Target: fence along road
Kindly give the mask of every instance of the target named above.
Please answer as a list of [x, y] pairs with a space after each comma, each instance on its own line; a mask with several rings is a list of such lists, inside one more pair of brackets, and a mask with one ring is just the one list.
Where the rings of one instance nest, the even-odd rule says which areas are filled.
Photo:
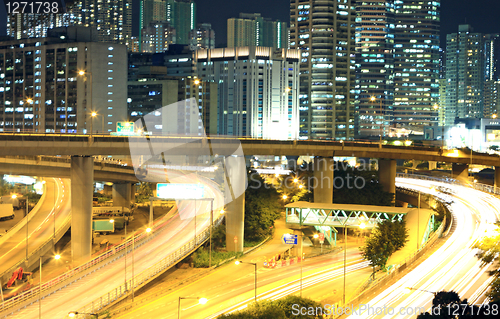
[[[94, 304], [95, 311], [105, 304], [103, 295], [108, 296], [124, 296], [125, 278], [127, 279], [127, 288], [130, 289], [132, 274], [132, 262], [131, 239], [129, 236], [129, 240], [85, 264], [44, 284], [42, 288], [42, 318], [63, 318], [71, 311], [77, 311], [83, 307]], [[208, 238], [208, 231], [210, 224], [210, 203], [206, 201], [197, 201], [196, 234], [197, 240], [194, 246], [195, 230], [195, 223], [194, 218], [183, 219], [177, 214], [171, 218], [164, 218], [156, 222], [151, 233], [147, 236], [143, 228], [141, 233], [136, 233], [134, 260], [134, 273], [137, 277], [134, 281], [134, 286], [138, 286], [159, 271], [158, 263], [165, 265], [173, 263], [187, 254], [197, 245]], [[13, 300], [9, 300], [4, 303], [4, 312], [0, 314], [0, 318], [38, 318], [38, 289], [34, 289]], [[224, 201], [222, 195], [212, 182], [207, 180], [205, 190], [206, 196], [215, 198], [214, 207], [221, 207]], [[190, 201], [180, 201], [178, 208], [180, 214], [194, 211], [194, 203]], [[214, 219], [219, 218], [217, 210], [214, 214]], [[127, 257], [125, 258], [124, 247], [127, 247]], [[127, 271], [125, 273], [125, 259]], [[173, 172], [168, 173], [172, 177]]]

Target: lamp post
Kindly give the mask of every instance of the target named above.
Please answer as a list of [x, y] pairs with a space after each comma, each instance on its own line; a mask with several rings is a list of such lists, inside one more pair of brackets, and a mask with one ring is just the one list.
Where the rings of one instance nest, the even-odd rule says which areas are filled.
[[106, 131], [105, 130], [104, 125], [104, 115], [100, 114], [96, 113], [98, 112], [93, 111], [90, 113], [91, 117], [91, 135], [93, 131], [93, 118], [99, 116], [101, 116], [102, 120], [102, 132]]
[[69, 312], [68, 316], [72, 318], [75, 317], [75, 316], [80, 314], [85, 315], [95, 316], [96, 318], [97, 319], [98, 319], [98, 313], [84, 313], [73, 311], [71, 312]]
[[181, 311], [181, 300], [184, 299], [197, 299], [200, 305], [201, 304], [206, 304], [208, 300], [207, 298], [199, 297], [179, 297], [178, 302], [178, 319], [182, 318], [181, 317], [180, 315]]
[[[134, 302], [134, 259], [135, 241], [135, 231], [132, 235], [132, 277], [131, 281], [132, 297], [132, 302]], [[145, 229], [146, 233], [150, 233], [151, 232], [151, 228], [149, 227]]]
[[[42, 263], [43, 257], [47, 256], [45, 255], [41, 255], [39, 259], [39, 275], [40, 279], [39, 286], [39, 317], [40, 319], [42, 318], [41, 301], [42, 280]], [[54, 259], [58, 260], [62, 257], [58, 254], [57, 253], [54, 257]]]
[[420, 247], [419, 244], [419, 225], [420, 209], [421, 204], [420, 206], [421, 193], [419, 189], [418, 194], [418, 204], [417, 221], [417, 252]]
[[255, 279], [254, 283], [255, 289], [255, 301], [257, 304], [257, 263], [247, 262], [239, 261], [235, 261], [235, 264], [238, 265], [242, 263], [250, 264], [254, 265], [255, 269]]
[[347, 230], [346, 226], [347, 222], [347, 218], [344, 223], [344, 255], [343, 274], [344, 275], [343, 282], [343, 305], [345, 305], [346, 301], [346, 259], [347, 241], [347, 234], [346, 230]]
[[[90, 103], [86, 103], [86, 105], [87, 111], [92, 110], [92, 85], [93, 83], [92, 78], [92, 74], [91, 72], [87, 72], [83, 70], [79, 70], [81, 71], [78, 71], [78, 75], [86, 77], [87, 75], [89, 76], [90, 88], [89, 92], [90, 98]], [[92, 132], [92, 123], [91, 125], [91, 134]]]

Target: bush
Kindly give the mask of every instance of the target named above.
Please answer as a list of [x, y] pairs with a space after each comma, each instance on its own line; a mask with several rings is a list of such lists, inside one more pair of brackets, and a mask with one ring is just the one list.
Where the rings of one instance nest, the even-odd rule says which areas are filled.
[[[200, 247], [193, 255], [193, 263], [195, 268], [209, 268], [210, 249], [204, 247]], [[212, 266], [216, 265], [221, 262], [230, 258], [233, 257], [239, 258], [244, 254], [240, 252], [221, 252], [212, 250]]]
[[[321, 318], [320, 316], [312, 315], [303, 315], [297, 314], [297, 311], [293, 309], [299, 309], [305, 307], [309, 309], [311, 307], [315, 309], [322, 306], [321, 304], [310, 299], [296, 296], [287, 296], [285, 298], [273, 301], [267, 300], [260, 301], [252, 304], [247, 308], [241, 311], [235, 313], [222, 315], [217, 318], [226, 319], [287, 319], [291, 318], [298, 319], [314, 319]], [[299, 308], [297, 306], [293, 307], [294, 305], [298, 305]], [[319, 311], [317, 315], [320, 315]]]

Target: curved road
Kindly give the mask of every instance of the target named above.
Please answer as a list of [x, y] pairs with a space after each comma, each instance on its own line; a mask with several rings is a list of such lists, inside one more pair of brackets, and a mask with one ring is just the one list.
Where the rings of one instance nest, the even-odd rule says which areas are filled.
[[[125, 269], [125, 257], [118, 258], [111, 263], [47, 297], [42, 299], [42, 318], [65, 318], [70, 311], [76, 311], [124, 283], [125, 278], [130, 279], [133, 271], [136, 276], [141, 272], [149, 268], [194, 238], [195, 234], [195, 219], [196, 221], [196, 235], [210, 225], [210, 203], [206, 201], [197, 202], [197, 218], [189, 218], [195, 209], [193, 201], [181, 201], [178, 205], [178, 212], [168, 220], [168, 225], [154, 238], [141, 246], [136, 248], [134, 252], [134, 263], [132, 263], [132, 253], [130, 249], [126, 259], [126, 273]], [[33, 304], [9, 317], [18, 319], [25, 318], [38, 318], [38, 310], [39, 304], [35, 300]], [[207, 182], [205, 187], [206, 197], [215, 198], [214, 207], [221, 207], [224, 202], [222, 196], [212, 183]], [[179, 173], [178, 179], [187, 182], [199, 182], [194, 174], [184, 177]], [[169, 176], [175, 177], [177, 173], [170, 170]], [[214, 212], [214, 219], [218, 218], [218, 212]]]
[[489, 279], [486, 273], [487, 267], [481, 268], [479, 260], [475, 256], [476, 251], [472, 247], [475, 242], [483, 237], [491, 224], [497, 221], [500, 214], [500, 199], [486, 193], [462, 186], [412, 179], [398, 179], [396, 184], [428, 193], [434, 193], [429, 188], [441, 186], [451, 190], [451, 194], [435, 194], [446, 200], [452, 200], [451, 208], [456, 218], [456, 228], [454, 232], [443, 245], [430, 257], [409, 273], [366, 304], [370, 309], [351, 316], [357, 318], [415, 318], [418, 312], [429, 311], [432, 304], [433, 292], [444, 291], [456, 291], [462, 299], [466, 298], [471, 302], [477, 304], [484, 301], [484, 282]]
[[[54, 237], [54, 216], [56, 230], [65, 224], [71, 217], [70, 186], [70, 181], [66, 179], [52, 178], [47, 178], [45, 185], [46, 195], [38, 210], [30, 212], [30, 219], [28, 223], [28, 254], [32, 253], [38, 249], [46, 242], [50, 240]], [[16, 232], [0, 238], [0, 275], [12, 268], [20, 261], [26, 260], [26, 217], [20, 222], [24, 224]]]

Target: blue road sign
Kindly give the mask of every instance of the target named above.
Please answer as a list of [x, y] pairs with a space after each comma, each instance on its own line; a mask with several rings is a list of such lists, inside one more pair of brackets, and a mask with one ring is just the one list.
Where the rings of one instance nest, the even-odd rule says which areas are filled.
[[298, 241], [298, 235], [290, 234], [284, 234], [282, 237], [282, 242], [285, 244], [293, 245], [297, 245]]

